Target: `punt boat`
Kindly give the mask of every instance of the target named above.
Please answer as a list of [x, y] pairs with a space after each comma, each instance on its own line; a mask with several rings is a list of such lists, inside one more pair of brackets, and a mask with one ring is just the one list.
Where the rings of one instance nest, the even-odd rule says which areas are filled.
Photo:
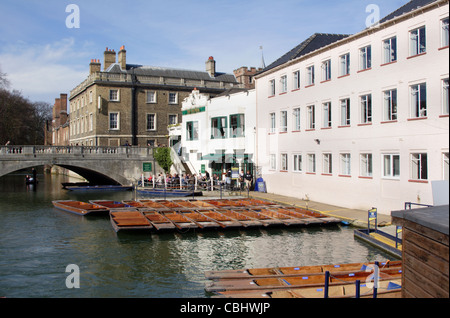
[[200, 213], [220, 224], [225, 228], [232, 227], [242, 227], [242, 224], [236, 220], [214, 210], [196, 210]]
[[154, 202], [162, 205], [170, 209], [177, 209], [182, 208], [182, 206], [172, 201], [164, 200], [155, 200]]
[[194, 222], [185, 216], [175, 211], [167, 211], [163, 212], [160, 212], [168, 219], [179, 229], [183, 229], [198, 228], [198, 225]]
[[153, 200], [150, 200], [142, 199], [138, 201], [140, 202], [147, 207], [152, 208], [158, 210], [168, 210], [168, 208], [160, 203], [158, 203]]
[[246, 227], [255, 226], [266, 226], [268, 225], [264, 223], [250, 217], [246, 215], [239, 213], [234, 210], [222, 209], [216, 209], [216, 211], [228, 217], [237, 221], [242, 224], [242, 226]]
[[322, 219], [304, 214], [291, 209], [281, 208], [277, 208], [276, 211], [277, 212], [295, 219], [301, 219], [303, 224], [315, 224], [326, 223]]
[[205, 200], [200, 200], [190, 199], [188, 201], [197, 207], [204, 209], [207, 208], [215, 208], [215, 206], [204, 201]]
[[95, 185], [91, 186], [65, 186], [64, 189], [71, 191], [130, 191], [134, 188], [131, 186], [111, 185]]
[[[242, 290], [258, 290], [263, 291], [279, 289], [286, 289], [306, 287], [323, 286], [325, 285], [325, 273], [314, 273], [316, 274], [311, 274], [295, 276], [266, 278], [248, 279], [229, 279], [216, 281], [212, 281], [206, 285], [205, 290], [209, 292], [224, 292]], [[330, 274], [329, 282], [329, 286], [342, 284], [344, 282], [354, 283], [356, 280], [365, 281], [372, 275], [373, 277], [373, 271], [353, 271], [355, 272], [335, 273]], [[401, 268], [380, 268], [378, 273], [379, 275], [379, 280], [394, 279], [401, 279], [402, 273]]]
[[[349, 263], [345, 264], [323, 265], [304, 266], [282, 267], [255, 268], [251, 269], [224, 270], [220, 271], [209, 271], [205, 272], [205, 277], [212, 280], [229, 279], [266, 278], [288, 276], [295, 276], [307, 274], [325, 273], [327, 270], [331, 273], [354, 271], [361, 271], [366, 270], [371, 266], [375, 265], [375, 262], [369, 262], [365, 263]], [[381, 268], [398, 268], [402, 266], [402, 261], [385, 261], [383, 262], [379, 262], [378, 266]]]
[[153, 229], [153, 227], [147, 218], [140, 211], [132, 210], [127, 211], [124, 210], [120, 211], [110, 211], [110, 220], [113, 227], [116, 232], [127, 230], [149, 230]]
[[167, 218], [163, 215], [156, 211], [144, 211], [143, 213], [146, 218], [148, 219], [155, 229], [160, 230], [172, 230], [176, 228], [176, 227], [172, 221]]
[[173, 202], [185, 208], [193, 209], [194, 208], [198, 208], [198, 207], [187, 200], [175, 199], [177, 200], [173, 200]]
[[260, 209], [262, 210], [258, 210], [258, 212], [264, 215], [266, 215], [273, 218], [278, 219], [284, 223], [286, 225], [303, 225], [308, 223], [303, 220], [306, 218], [295, 217], [289, 216], [291, 215], [284, 214], [277, 210], [267, 209]]
[[[261, 291], [240, 291], [219, 293], [219, 296], [213, 296], [213, 298], [324, 298], [325, 290], [324, 286], [316, 286], [314, 287], [309, 287], [286, 289], [278, 289], [266, 291], [262, 294]], [[401, 298], [401, 288], [402, 283], [401, 279], [387, 279], [378, 282], [377, 298]], [[351, 282], [342, 282], [344, 283], [328, 286], [328, 298], [356, 298], [356, 288], [355, 283]], [[372, 298], [374, 290], [370, 286], [363, 282], [361, 282], [359, 292], [360, 298]]]
[[184, 216], [191, 220], [197, 224], [199, 228], [212, 228], [225, 227], [222, 224], [198, 212], [194, 211], [183, 211], [182, 214]]
[[140, 208], [147, 208], [147, 206], [146, 206], [141, 202], [133, 200], [124, 200], [121, 202], [128, 205], [139, 209]]
[[103, 206], [109, 209], [122, 210], [128, 210], [133, 206], [121, 202], [109, 200], [90, 200], [89, 202], [93, 204], [95, 204]]
[[271, 217], [270, 216], [259, 213], [259, 211], [247, 210], [234, 210], [234, 211], [249, 217], [257, 220], [267, 226], [270, 225], [279, 225], [284, 223], [279, 219]]
[[56, 208], [79, 215], [100, 214], [105, 214], [109, 212], [109, 209], [103, 206], [95, 204], [89, 203], [73, 200], [56, 200], [51, 202]]

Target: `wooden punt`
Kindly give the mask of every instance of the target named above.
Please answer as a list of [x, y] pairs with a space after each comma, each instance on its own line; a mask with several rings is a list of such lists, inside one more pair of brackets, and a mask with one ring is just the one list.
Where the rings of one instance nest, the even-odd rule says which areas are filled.
[[185, 208], [194, 209], [192, 208], [197, 208], [199, 207], [195, 205], [187, 200], [183, 200], [177, 199], [179, 200], [174, 200], [172, 201], [179, 205]]
[[[314, 287], [309, 287], [286, 289], [277, 289], [263, 292], [259, 291], [247, 291], [225, 292], [219, 294], [221, 298], [324, 298], [325, 291], [324, 286], [316, 286]], [[378, 282], [377, 298], [401, 298], [402, 279], [387, 279]], [[328, 298], [352, 298], [356, 297], [356, 287], [354, 282], [345, 282], [345, 283], [328, 286]], [[360, 298], [373, 297], [373, 288], [362, 281], [360, 285]]]
[[179, 229], [183, 229], [198, 228], [197, 224], [180, 213], [178, 213], [175, 211], [168, 211], [164, 212], [160, 212], [168, 219]]
[[208, 203], [203, 200], [198, 200], [190, 199], [188, 201], [197, 207], [204, 209], [206, 209], [211, 208], [209, 209], [215, 208], [214, 206]]
[[141, 202], [133, 200], [123, 200], [122, 202], [130, 206], [137, 208], [147, 208], [147, 206], [146, 206]]
[[105, 214], [109, 212], [109, 209], [103, 206], [95, 204], [78, 201], [72, 200], [56, 200], [51, 202], [56, 208], [79, 215], [101, 214]]
[[293, 211], [296, 213], [315, 218], [318, 218], [329, 223], [337, 223], [341, 222], [341, 220], [337, 218], [328, 216], [319, 212], [300, 208], [298, 207], [284, 207], [284, 209], [289, 211]]
[[261, 222], [243, 214], [239, 213], [234, 210], [222, 209], [216, 209], [216, 211], [228, 217], [237, 221], [243, 225], [241, 226], [247, 227], [256, 226], [260, 226], [267, 225], [262, 222]]
[[191, 220], [197, 224], [199, 228], [212, 228], [225, 227], [224, 225], [198, 212], [194, 211], [183, 211], [182, 214], [184, 216]]
[[[212, 281], [206, 285], [205, 290], [209, 292], [224, 292], [242, 290], [265, 290], [284, 289], [319, 286], [324, 286], [325, 282], [325, 273], [315, 273], [306, 275], [283, 277], [249, 279], [231, 279], [216, 281]], [[354, 282], [357, 280], [364, 281], [371, 275], [373, 275], [373, 271], [353, 271], [355, 272], [335, 273], [330, 275], [329, 285], [336, 285], [341, 284], [344, 282]], [[379, 268], [379, 280], [394, 279], [401, 279], [402, 273], [401, 268]]]
[[118, 209], [129, 210], [130, 206], [131, 207], [133, 206], [126, 204], [122, 202], [115, 201], [109, 200], [90, 200], [89, 202], [93, 204], [95, 204], [103, 206], [109, 209], [113, 209], [118, 210]]
[[172, 230], [176, 228], [176, 227], [172, 221], [167, 218], [163, 215], [156, 211], [145, 211], [144, 210], [143, 215], [148, 219], [155, 229], [160, 230]]
[[[205, 272], [205, 277], [212, 280], [231, 279], [264, 278], [288, 276], [296, 276], [306, 274], [324, 273], [328, 271], [331, 273], [366, 270], [370, 266], [375, 265], [375, 262], [369, 262], [365, 263], [348, 263], [344, 264], [322, 265], [304, 266], [282, 267], [255, 268], [249, 269], [226, 270], [218, 271], [209, 271]], [[402, 265], [402, 261], [383, 261], [385, 262], [379, 262], [379, 268], [400, 268]]]
[[198, 212], [207, 217], [222, 225], [222, 227], [229, 227], [233, 228], [238, 227], [242, 227], [242, 224], [236, 220], [214, 210], [197, 210]]
[[182, 208], [182, 206], [172, 201], [166, 200], [155, 200], [154, 202], [158, 204], [160, 204], [167, 208], [172, 209], [177, 209]]
[[284, 224], [282, 220], [268, 216], [253, 210], [233, 210], [235, 211], [249, 217], [257, 220], [267, 226], [272, 225], [277, 225]]
[[158, 210], [167, 210], [169, 209], [165, 206], [152, 200], [142, 199], [140, 199], [139, 202], [140, 202], [147, 207], [152, 208]]
[[302, 224], [317, 224], [326, 223], [322, 219], [314, 217], [309, 216], [305, 214], [289, 209], [283, 208], [277, 208], [275, 211], [279, 213], [290, 217], [296, 219], [300, 219], [302, 220]]
[[110, 211], [110, 217], [111, 223], [113, 227], [116, 232], [127, 230], [152, 230], [153, 227], [147, 218], [140, 211], [132, 210], [127, 211], [121, 210], [123, 211]]
[[280, 213], [278, 210], [274, 209], [262, 209], [257, 211], [262, 214], [273, 218], [278, 219], [284, 223], [286, 225], [304, 225], [308, 223], [304, 221], [305, 219], [306, 218], [297, 217], [293, 217], [286, 214]]

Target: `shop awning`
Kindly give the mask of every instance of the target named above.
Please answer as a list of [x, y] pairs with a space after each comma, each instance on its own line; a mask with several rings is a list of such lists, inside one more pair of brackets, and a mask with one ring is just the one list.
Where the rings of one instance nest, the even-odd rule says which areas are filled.
[[223, 160], [224, 158], [224, 154], [221, 154], [216, 153], [212, 154], [208, 154], [201, 157], [201, 160], [215, 161], [218, 162]]

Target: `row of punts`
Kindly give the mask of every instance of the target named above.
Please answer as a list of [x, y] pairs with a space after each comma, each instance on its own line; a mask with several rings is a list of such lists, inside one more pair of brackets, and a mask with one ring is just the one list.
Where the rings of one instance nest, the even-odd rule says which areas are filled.
[[71, 200], [63, 200], [53, 201], [53, 205], [57, 208], [80, 215], [85, 215], [109, 214], [112, 226], [116, 232], [144, 230], [155, 231], [169, 230], [239, 228], [278, 226], [297, 226], [334, 224], [340, 222], [338, 218], [329, 217], [321, 213], [291, 206], [287, 207], [263, 200], [246, 198], [244, 199], [208, 199], [204, 200], [188, 199], [160, 200], [155, 199], [127, 200], [121, 202], [108, 200], [91, 200], [89, 203]]
[[[205, 277], [209, 280], [204, 289], [219, 298], [324, 298], [326, 289], [327, 298], [373, 297], [374, 293], [379, 297], [386, 297], [393, 298], [401, 296], [402, 261], [387, 261], [378, 263], [360, 263], [289, 267], [215, 271], [205, 272]], [[378, 272], [378, 280], [376, 286], [374, 274], [376, 264]]]

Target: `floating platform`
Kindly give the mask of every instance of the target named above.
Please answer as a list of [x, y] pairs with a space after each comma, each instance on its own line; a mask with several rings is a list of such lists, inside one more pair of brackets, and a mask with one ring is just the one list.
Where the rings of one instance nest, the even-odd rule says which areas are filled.
[[[249, 228], [291, 226], [326, 225], [340, 223], [340, 219], [327, 217], [319, 213], [297, 208], [282, 208], [278, 205], [265, 201], [250, 199], [218, 199], [214, 200], [180, 199], [173, 200], [141, 199], [137, 201], [122, 201], [128, 207], [120, 207], [125, 211], [121, 218], [137, 218], [135, 227], [129, 222], [116, 222], [117, 215], [110, 213], [111, 221], [116, 232], [123, 230], [129, 231], [146, 229], [150, 231], [179, 230], [183, 231], [191, 229], [197, 230]], [[142, 217], [146, 218], [150, 226], [142, 228]], [[101, 200], [92, 200], [93, 203], [103, 204]], [[126, 215], [126, 209], [133, 213]], [[140, 214], [134, 212], [139, 210]]]
[[377, 229], [358, 229], [354, 231], [354, 237], [364, 241], [381, 249], [399, 258], [402, 258], [402, 241], [401, 239]]
[[100, 185], [88, 186], [76, 185], [74, 186], [65, 186], [64, 189], [71, 191], [129, 191], [133, 189], [133, 187], [131, 186], [111, 185]]
[[[212, 280], [204, 286], [206, 291], [216, 294], [216, 297], [243, 298], [324, 298], [326, 289], [327, 297], [337, 297], [341, 298], [357, 296], [356, 286], [359, 286], [359, 296], [373, 296], [373, 289], [365, 282], [372, 281], [376, 263], [355, 263], [347, 264], [269, 268], [217, 271], [205, 272], [206, 279]], [[378, 284], [377, 294], [381, 297], [399, 297], [401, 290], [402, 261], [378, 263]]]

